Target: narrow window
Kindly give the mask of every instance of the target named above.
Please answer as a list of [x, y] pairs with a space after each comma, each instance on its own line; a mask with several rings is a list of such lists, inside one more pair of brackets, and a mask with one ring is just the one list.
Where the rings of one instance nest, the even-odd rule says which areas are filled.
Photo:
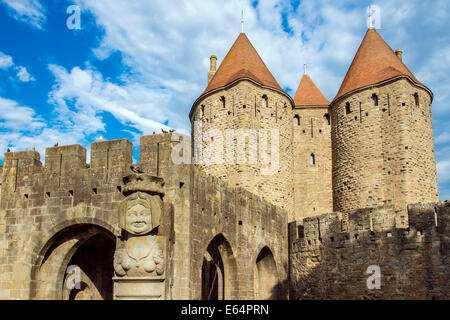
[[203, 118], [205, 110], [205, 106], [203, 105], [201, 105], [200, 118]]
[[374, 106], [378, 106], [378, 96], [375, 94], [372, 95], [373, 104]]
[[295, 115], [293, 121], [293, 125], [296, 126], [300, 126], [300, 117], [297, 115]]
[[316, 163], [316, 161], [314, 153], [313, 152], [310, 156], [310, 163], [311, 165], [315, 165]]
[[224, 96], [221, 96], [220, 100], [223, 108], [227, 107], [226, 106], [226, 101]]
[[324, 115], [324, 124], [329, 125], [330, 125], [330, 116], [328, 113]]
[[419, 107], [419, 97], [418, 93], [416, 93], [412, 96], [414, 96], [415, 106], [418, 107]]
[[350, 104], [348, 101], [346, 104], [346, 108], [345, 106], [346, 110], [346, 114], [350, 114], [351, 112]]
[[266, 95], [264, 95], [262, 96], [262, 100], [261, 104], [262, 108], [266, 108], [268, 105], [268, 99]]

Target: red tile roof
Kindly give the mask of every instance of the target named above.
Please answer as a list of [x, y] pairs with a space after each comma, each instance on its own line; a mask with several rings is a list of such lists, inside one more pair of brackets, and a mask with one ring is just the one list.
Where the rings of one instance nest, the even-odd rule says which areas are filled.
[[215, 89], [223, 87], [236, 80], [242, 78], [249, 78], [264, 86], [271, 87], [283, 91], [266, 66], [254, 48], [245, 34], [241, 33], [222, 62], [219, 68], [202, 95], [207, 93]]
[[325, 97], [312, 80], [307, 74], [304, 74], [302, 78], [298, 88], [295, 96], [294, 101], [295, 106], [326, 106], [330, 104], [329, 100]]
[[381, 37], [376, 30], [369, 28], [342, 83], [338, 93], [333, 102], [345, 94], [357, 89], [368, 86], [373, 85], [398, 76], [407, 76], [414, 82], [419, 85], [423, 86], [396, 55], [394, 51], [389, 46]]

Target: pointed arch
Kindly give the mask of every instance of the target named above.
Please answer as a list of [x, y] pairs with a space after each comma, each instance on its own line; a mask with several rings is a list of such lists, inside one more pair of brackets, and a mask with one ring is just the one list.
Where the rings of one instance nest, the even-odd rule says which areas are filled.
[[215, 300], [224, 299], [222, 300], [236, 299], [238, 291], [237, 270], [236, 261], [230, 244], [223, 234], [218, 234], [210, 242], [203, 256], [203, 261], [201, 273], [201, 296], [203, 300]]
[[275, 260], [272, 252], [268, 246], [264, 246], [259, 253], [256, 259], [254, 267], [254, 295], [255, 299], [262, 300], [267, 300], [280, 299], [280, 282], [277, 268]]

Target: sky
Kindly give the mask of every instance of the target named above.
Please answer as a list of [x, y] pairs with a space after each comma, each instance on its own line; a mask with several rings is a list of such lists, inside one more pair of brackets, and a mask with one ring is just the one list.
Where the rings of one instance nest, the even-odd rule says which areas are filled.
[[[389, 0], [376, 2], [356, 0], [298, 0], [294, 1], [274, 0], [188, 0], [129, 0], [0, 0], [0, 164], [7, 148], [17, 151], [34, 148], [44, 157], [46, 147], [80, 143], [90, 152], [90, 145], [93, 141], [127, 138], [134, 143], [134, 160], [138, 159], [140, 136], [170, 128], [190, 135], [189, 110], [206, 86], [210, 55], [217, 55], [219, 65], [241, 31], [241, 8], [244, 12], [245, 32], [267, 66], [283, 89], [293, 96], [303, 74], [303, 64], [308, 64], [308, 73], [330, 102], [336, 94], [367, 29], [367, 5], [377, 5], [380, 9], [381, 24], [377, 30], [392, 49], [403, 49], [403, 61], [418, 79], [434, 92], [432, 108], [440, 200], [450, 199], [450, 120], [449, 116], [450, 72], [450, 2], [446, 0]], [[79, 19], [74, 19], [79, 9]]]

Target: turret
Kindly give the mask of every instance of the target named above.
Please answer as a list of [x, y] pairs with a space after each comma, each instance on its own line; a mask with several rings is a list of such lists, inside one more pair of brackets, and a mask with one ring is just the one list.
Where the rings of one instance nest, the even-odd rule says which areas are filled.
[[[190, 114], [192, 131], [194, 161], [205, 172], [228, 182], [230, 186], [243, 187], [292, 213], [293, 194], [291, 169], [292, 161], [291, 147], [292, 131], [292, 116], [293, 100], [278, 84], [244, 33], [241, 33], [209, 82], [207, 87], [193, 105]], [[210, 75], [215, 62], [212, 58]]]
[[413, 203], [438, 201], [438, 197], [431, 111], [432, 93], [426, 86], [419, 82], [403, 63], [400, 54], [393, 51], [374, 29], [369, 29], [366, 34], [351, 65], [338, 93], [331, 104], [331, 113], [333, 156], [333, 183], [334, 207], [336, 211], [342, 211], [379, 205], [385, 203], [394, 205], [397, 211], [400, 224], [406, 223], [406, 205]]

